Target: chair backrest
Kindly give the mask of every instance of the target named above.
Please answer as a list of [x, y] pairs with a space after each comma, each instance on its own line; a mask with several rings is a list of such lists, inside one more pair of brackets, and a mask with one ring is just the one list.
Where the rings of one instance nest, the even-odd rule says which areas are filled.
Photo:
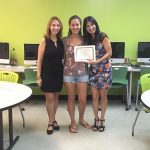
[[145, 74], [140, 77], [141, 86], [142, 88], [142, 92], [147, 91], [145, 90], [150, 90], [150, 73], [146, 74]]
[[126, 79], [127, 71], [127, 67], [125, 66], [115, 66], [117, 67], [112, 67], [112, 82], [115, 83], [123, 83]]
[[150, 73], [150, 67], [146, 67], [142, 66], [140, 70], [140, 74], [143, 75], [149, 73]]
[[31, 84], [35, 84], [36, 86], [36, 81], [37, 71], [31, 68], [27, 68], [27, 70], [26, 68], [24, 72], [25, 76], [25, 80], [23, 80], [23, 84], [30, 85]]
[[17, 73], [9, 71], [0, 71], [0, 81], [4, 81], [13, 82], [17, 83], [19, 78], [19, 75]]

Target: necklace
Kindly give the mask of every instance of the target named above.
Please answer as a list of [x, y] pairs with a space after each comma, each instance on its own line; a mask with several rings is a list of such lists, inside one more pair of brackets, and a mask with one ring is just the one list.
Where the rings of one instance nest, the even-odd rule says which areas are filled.
[[53, 42], [55, 47], [57, 48], [57, 39], [52, 39], [51, 37], [52, 42]]
[[54, 44], [57, 49], [57, 41], [54, 41]]

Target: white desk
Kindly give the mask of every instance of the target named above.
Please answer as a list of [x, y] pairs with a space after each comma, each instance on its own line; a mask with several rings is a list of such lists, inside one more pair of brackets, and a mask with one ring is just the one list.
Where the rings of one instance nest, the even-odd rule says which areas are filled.
[[[127, 110], [130, 109], [131, 105], [131, 101], [132, 91], [132, 83], [133, 73], [135, 72], [140, 73], [140, 68], [134, 68], [130, 66], [126, 65], [124, 65], [122, 66], [126, 66], [128, 70], [129, 75], [128, 80], [128, 102], [129, 106], [128, 106]], [[38, 66], [30, 66], [29, 68], [35, 69], [33, 70], [36, 71], [37, 67]], [[120, 66], [121, 68], [122, 65], [113, 65], [112, 63], [112, 67], [119, 67]], [[150, 69], [150, 65], [142, 65], [145, 67], [149, 67]]]
[[4, 65], [0, 65], [0, 70], [3, 70], [17, 72], [24, 72], [25, 67], [23, 66], [18, 66]]
[[127, 106], [126, 110], [129, 110], [131, 106], [131, 97], [132, 93], [131, 95], [132, 91], [132, 72], [140, 72], [140, 69], [136, 69], [136, 70], [130, 66], [124, 65], [112, 65], [112, 67], [127, 67], [128, 73], [129, 71], [128, 82], [128, 98], [127, 99], [128, 103], [127, 101], [128, 106]]
[[19, 138], [19, 136], [17, 136], [14, 140], [13, 135], [13, 123], [12, 112], [12, 108], [18, 105], [24, 101], [29, 97], [31, 96], [32, 92], [31, 88], [28, 87], [22, 84], [9, 82], [1, 81], [0, 82], [0, 150], [4, 150], [3, 137], [3, 114], [2, 114], [4, 110], [8, 110], [9, 112], [9, 145], [8, 149], [11, 149], [15, 143], [16, 143]]
[[128, 94], [129, 94], [128, 97], [128, 101], [129, 107], [128, 110], [131, 106], [131, 102], [132, 90], [132, 82], [133, 72], [140, 72], [140, 68], [132, 68], [131, 66], [127, 66], [129, 74], [128, 83], [128, 91], [129, 89]]
[[149, 109], [150, 109], [150, 90], [146, 90], [148, 91], [143, 92], [141, 96], [141, 101], [143, 104], [143, 105]]
[[[129, 85], [128, 90], [129, 90], [128, 93], [129, 94], [128, 99], [128, 103], [129, 105], [128, 108], [129, 106], [128, 110], [131, 106], [131, 102], [132, 90], [132, 82], [133, 72], [140, 72], [140, 69], [138, 68], [132, 68], [131, 66], [127, 66], [129, 74], [128, 83], [128, 87]], [[24, 66], [16, 66], [4, 65], [0, 65], [0, 70], [5, 70], [17, 72], [24, 72], [24, 70], [26, 67]], [[30, 66], [26, 68], [29, 68], [34, 69], [35, 72], [37, 68], [37, 66]], [[122, 65], [113, 65], [113, 67], [117, 67]], [[150, 65], [146, 66], [148, 67], [150, 67]], [[147, 65], [143, 65], [145, 66]]]
[[[128, 96], [129, 104], [129, 109], [131, 105], [132, 88], [132, 80], [133, 72], [141, 73], [139, 72], [141, 71], [140, 68], [134, 68], [130, 66], [126, 67], [128, 68], [129, 76], [128, 82], [129, 80], [128, 84], [129, 82], [129, 98]], [[150, 65], [141, 65], [141, 67], [144, 66], [142, 67], [146, 67], [150, 68]]]

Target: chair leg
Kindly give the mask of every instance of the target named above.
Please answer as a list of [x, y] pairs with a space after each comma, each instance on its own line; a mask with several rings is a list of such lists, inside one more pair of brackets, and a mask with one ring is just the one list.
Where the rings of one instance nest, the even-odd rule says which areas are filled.
[[23, 129], [25, 126], [25, 121], [24, 117], [21, 106], [20, 104], [19, 107], [23, 121]]
[[139, 89], [139, 80], [137, 84], [136, 99], [135, 110], [136, 111], [138, 111], [138, 101]]
[[138, 89], [136, 96], [136, 102], [135, 107], [135, 111], [138, 111], [138, 100], [139, 90], [139, 86], [138, 88], [137, 91]]
[[134, 129], [138, 118], [141, 110], [142, 104], [140, 104], [140, 106], [135, 119], [132, 127], [132, 136], [134, 136]]
[[126, 98], [125, 93], [125, 88], [123, 86], [123, 98], [122, 102], [124, 103]]

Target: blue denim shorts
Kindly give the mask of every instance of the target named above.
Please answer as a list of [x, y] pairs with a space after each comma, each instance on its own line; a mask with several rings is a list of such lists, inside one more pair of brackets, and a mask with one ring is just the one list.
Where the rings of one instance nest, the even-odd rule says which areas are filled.
[[86, 73], [86, 75], [82, 75], [72, 76], [64, 76], [64, 82], [78, 83], [79, 82], [89, 82], [89, 77]]

